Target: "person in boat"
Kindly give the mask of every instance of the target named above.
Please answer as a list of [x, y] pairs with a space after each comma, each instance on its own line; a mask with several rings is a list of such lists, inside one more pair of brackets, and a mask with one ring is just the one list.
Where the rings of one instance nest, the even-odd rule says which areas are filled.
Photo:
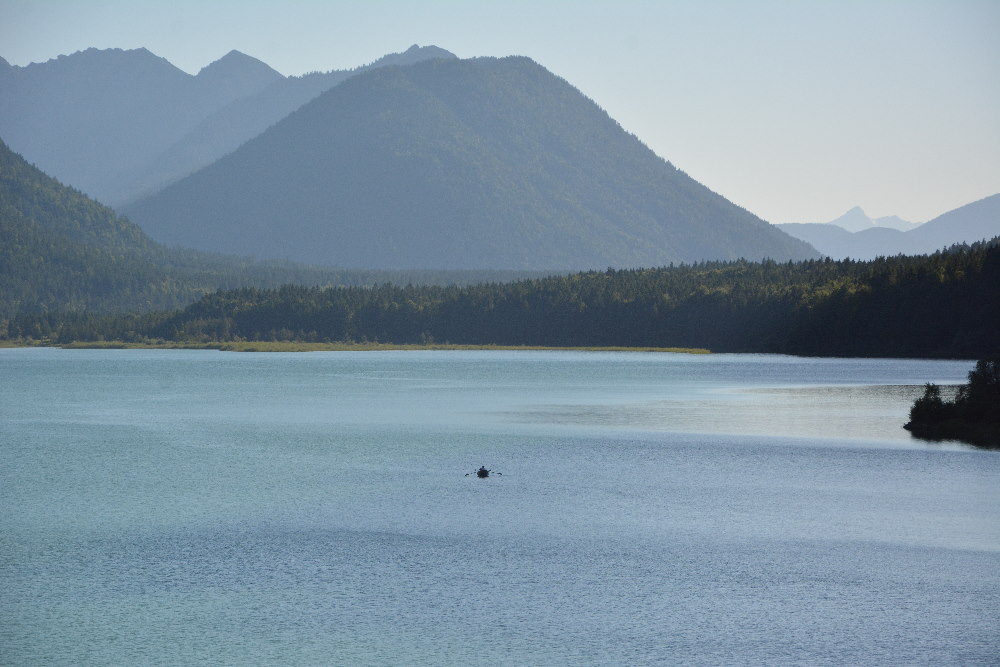
[[[489, 477], [492, 472], [498, 475], [502, 475], [502, 473], [489, 470], [484, 467], [486, 466], [481, 466], [474, 474], [479, 478], [485, 478]], [[467, 473], [466, 476], [469, 476], [474, 473]]]

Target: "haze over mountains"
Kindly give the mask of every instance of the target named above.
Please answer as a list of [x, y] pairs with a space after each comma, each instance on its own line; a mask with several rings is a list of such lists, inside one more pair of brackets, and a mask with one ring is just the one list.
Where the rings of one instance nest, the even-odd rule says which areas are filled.
[[308, 74], [301, 77], [285, 77], [255, 58], [233, 50], [192, 76], [146, 50], [92, 49], [19, 68], [0, 60], [0, 139], [48, 174], [109, 205], [120, 206], [142, 194], [152, 192], [220, 158], [323, 91], [364, 70], [389, 65], [409, 64], [427, 58], [455, 57], [441, 48], [413, 46], [404, 53], [389, 55], [361, 68]]
[[862, 208], [856, 206], [837, 218], [824, 224], [836, 225], [850, 232], [857, 232], [878, 227], [890, 228], [902, 231], [907, 231], [914, 228], [919, 224], [904, 220], [896, 216], [888, 216], [880, 218], [872, 218], [867, 215]]
[[[765, 228], [760, 220], [693, 181], [655, 155], [566, 82], [524, 58], [461, 60], [442, 48], [414, 46], [355, 69], [286, 77], [254, 58], [233, 50], [192, 77], [145, 49], [91, 49], [22, 68], [0, 59], [0, 138], [46, 172], [102, 201], [127, 210], [161, 241], [214, 250], [365, 267], [523, 268], [548, 270], [647, 265], [734, 257], [796, 259], [814, 256], [811, 248]], [[990, 197], [920, 226], [892, 217], [873, 220], [856, 207], [830, 224], [793, 224], [773, 226], [835, 258], [927, 252], [1000, 234], [995, 198]], [[362, 80], [345, 94], [332, 90], [354, 76]], [[369, 76], [387, 66], [392, 74]]]
[[792, 223], [775, 225], [791, 235], [806, 241], [822, 253], [835, 259], [849, 258], [865, 260], [901, 254], [928, 254], [955, 244], [970, 243], [1000, 236], [1000, 193], [945, 213], [923, 224], [906, 222], [895, 217], [871, 219], [857, 206], [838, 218], [827, 223]]
[[[816, 256], [813, 250], [701, 186], [651, 152], [569, 84], [526, 58], [461, 60], [438, 47], [414, 47], [354, 70], [287, 78], [249, 56], [233, 51], [192, 77], [145, 50], [90, 50], [21, 68], [0, 63], [0, 135], [17, 152], [62, 181], [120, 208], [139, 194], [159, 192], [124, 209], [159, 241], [216, 251], [365, 268], [485, 268], [547, 270], [633, 266], [736, 257], [794, 259]], [[331, 95], [344, 82], [358, 79], [348, 92]], [[308, 101], [325, 90], [329, 99]], [[169, 183], [202, 167], [182, 182]]]
[[347, 270], [280, 262], [251, 261], [245, 258], [166, 247], [149, 239], [138, 226], [77, 191], [44, 174], [0, 141], [0, 340], [6, 319], [32, 313], [73, 313], [140, 312], [177, 308], [219, 288], [272, 287], [291, 284], [315, 286], [370, 286], [387, 283], [457, 285], [482, 282], [505, 282], [537, 276], [525, 272], [387, 271]]
[[433, 58], [457, 58], [452, 53], [434, 46], [421, 47], [414, 45], [404, 52], [385, 55], [372, 63], [350, 70], [335, 70], [327, 72], [314, 72], [298, 77], [287, 77], [276, 80], [259, 92], [239, 98], [212, 113], [149, 164], [143, 171], [135, 175], [132, 187], [113, 201], [115, 205], [126, 204], [158, 190], [231, 152], [318, 95], [361, 71], [395, 65], [407, 65]]
[[572, 86], [528, 58], [439, 59], [364, 72], [321, 95], [234, 152], [205, 169], [126, 209], [127, 213], [157, 240], [200, 248], [345, 266], [442, 268], [567, 269], [663, 265], [671, 262], [740, 258], [800, 259], [815, 256], [815, 251], [702, 186], [653, 153]]

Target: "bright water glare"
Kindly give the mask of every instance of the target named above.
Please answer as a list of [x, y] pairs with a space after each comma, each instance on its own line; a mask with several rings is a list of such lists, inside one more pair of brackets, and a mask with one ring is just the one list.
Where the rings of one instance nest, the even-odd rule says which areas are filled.
[[[13, 665], [152, 664], [998, 664], [1000, 647], [1000, 455], [956, 444], [918, 442], [900, 428], [924, 382], [962, 383], [973, 362], [794, 358], [781, 356], [555, 352], [377, 352], [274, 354], [168, 351], [5, 349], [0, 357], [0, 662]], [[484, 480], [468, 474], [482, 465], [496, 472]]]

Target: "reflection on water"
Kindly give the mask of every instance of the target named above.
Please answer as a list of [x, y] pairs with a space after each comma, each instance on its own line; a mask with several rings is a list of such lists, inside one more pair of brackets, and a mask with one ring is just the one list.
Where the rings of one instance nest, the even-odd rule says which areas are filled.
[[912, 443], [913, 439], [903, 426], [908, 419], [909, 406], [923, 393], [923, 386], [905, 385], [835, 386], [730, 389], [718, 392], [714, 395], [631, 404], [575, 405], [545, 405], [506, 414], [511, 421], [528, 423], [545, 422], [567, 425], [582, 425], [684, 433], [712, 433], [831, 439], [892, 440]]
[[[914, 441], [899, 427], [924, 382], [963, 382], [971, 362], [805, 359], [766, 356], [532, 352], [247, 354], [173, 351], [0, 350], [0, 662], [7, 664], [667, 664], [682, 663], [995, 664], [1000, 622], [1000, 458], [997, 453]], [[464, 475], [481, 465], [504, 472], [484, 480]]]

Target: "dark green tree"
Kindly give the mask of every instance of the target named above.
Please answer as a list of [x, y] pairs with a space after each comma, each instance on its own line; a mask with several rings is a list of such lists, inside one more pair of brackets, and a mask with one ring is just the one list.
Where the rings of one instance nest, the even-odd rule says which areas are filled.
[[954, 439], [990, 448], [1000, 448], [1000, 355], [994, 355], [978, 361], [975, 368], [968, 374], [968, 383], [960, 387], [953, 402], [942, 399], [940, 387], [932, 384], [926, 385], [924, 394], [914, 402], [910, 412], [910, 422], [904, 426], [917, 437], [934, 440]]

